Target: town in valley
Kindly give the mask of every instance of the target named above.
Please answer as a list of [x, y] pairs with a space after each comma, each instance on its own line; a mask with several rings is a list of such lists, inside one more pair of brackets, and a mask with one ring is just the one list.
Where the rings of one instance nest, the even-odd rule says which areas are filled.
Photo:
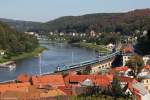
[[[102, 1], [87, 1], [87, 6], [85, 2], [77, 0], [75, 1], [65, 1], [51, 2], [47, 0], [34, 2], [34, 0], [28, 1], [30, 0], [24, 1], [15, 0], [13, 1], [1, 1], [0, 8], [1, 8], [0, 12], [7, 12], [5, 13], [1, 13], [0, 20], [0, 100], [150, 100], [150, 1], [138, 1], [132, 2], [129, 0], [121, 2], [119, 1], [104, 1], [106, 4], [110, 2], [109, 7], [103, 5]], [[61, 5], [59, 7], [54, 9], [53, 6], [57, 4]], [[128, 4], [122, 7], [118, 5], [123, 3]], [[3, 8], [8, 5], [12, 5], [4, 10]], [[30, 6], [33, 2], [38, 5]], [[34, 21], [24, 21], [29, 19]], [[52, 20], [45, 18], [50, 17]], [[130, 8], [129, 4], [133, 4]], [[24, 4], [29, 6], [24, 7]], [[110, 8], [114, 6], [114, 9]], [[80, 10], [83, 9], [83, 12]]]

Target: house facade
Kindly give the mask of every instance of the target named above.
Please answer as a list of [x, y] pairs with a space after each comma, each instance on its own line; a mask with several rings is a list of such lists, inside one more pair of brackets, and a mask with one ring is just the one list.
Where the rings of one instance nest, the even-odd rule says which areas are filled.
[[143, 83], [145, 87], [149, 92], [150, 94], [150, 75], [146, 77], [145, 76], [142, 80], [142, 84]]

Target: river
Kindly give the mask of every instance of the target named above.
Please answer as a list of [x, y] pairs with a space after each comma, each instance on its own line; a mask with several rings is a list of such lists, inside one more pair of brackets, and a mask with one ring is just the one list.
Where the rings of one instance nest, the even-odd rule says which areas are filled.
[[76, 64], [80, 62], [90, 60], [95, 58], [96, 56], [94, 51], [82, 48], [75, 47], [71, 45], [62, 43], [54, 43], [46, 42], [48, 43], [44, 43], [40, 44], [46, 47], [47, 48], [49, 48], [43, 52], [42, 52], [41, 56], [41, 60], [40, 61], [40, 57], [34, 57], [21, 60], [17, 61], [16, 64], [16, 69], [12, 70], [13, 71], [4, 70], [0, 70], [0, 81], [3, 81], [12, 80], [16, 78], [16, 76], [22, 73], [26, 73], [30, 75], [38, 75], [40, 72], [40, 67], [39, 67], [41, 64], [41, 72], [43, 73], [52, 72], [56, 71], [58, 65], [61, 66], [73, 64]]

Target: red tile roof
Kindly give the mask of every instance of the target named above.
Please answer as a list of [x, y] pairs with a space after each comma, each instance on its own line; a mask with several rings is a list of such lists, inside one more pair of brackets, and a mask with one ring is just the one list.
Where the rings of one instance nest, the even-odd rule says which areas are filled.
[[109, 78], [108, 78], [105, 76], [100, 76], [94, 80], [93, 79], [93, 83], [97, 86], [105, 87], [109, 86], [111, 82], [110, 82]]
[[22, 90], [29, 87], [30, 85], [30, 83], [28, 82], [24, 83], [15, 83], [5, 84], [1, 84], [0, 87], [0, 92], [11, 91], [17, 91]]
[[122, 52], [125, 53], [133, 53], [134, 51], [134, 49], [132, 45], [130, 44], [125, 44], [127, 45], [123, 45], [121, 49]]
[[89, 75], [73, 75], [69, 78], [69, 82], [82, 82], [88, 78], [93, 77]]
[[63, 86], [57, 87], [64, 92], [64, 94], [65, 92], [67, 96], [76, 95], [78, 95], [88, 92], [86, 87], [85, 87], [74, 85], [70, 86]]
[[77, 83], [81, 83], [87, 79], [90, 79], [95, 85], [102, 86], [108, 86], [111, 82], [113, 79], [113, 75], [70, 75], [66, 77], [65, 80], [66, 84], [68, 81], [68, 84]]
[[39, 84], [45, 85], [58, 86], [65, 86], [65, 85], [62, 75], [45, 75], [43, 76], [32, 76], [32, 81], [33, 85], [41, 85]]
[[62, 91], [63, 90], [57, 89], [51, 89], [53, 90], [49, 90], [47, 93], [43, 92], [45, 93], [40, 93], [40, 97], [51, 97], [64, 96], [67, 94]]
[[72, 86], [59, 86], [58, 88], [67, 94], [68, 96], [73, 95]]
[[115, 74], [117, 72], [126, 72], [129, 68], [127, 66], [123, 66], [121, 67], [117, 67], [113, 68], [108, 72], [111, 74]]
[[114, 75], [112, 74], [106, 74], [106, 76], [109, 80], [111, 83], [113, 80]]
[[147, 65], [145, 66], [144, 67], [145, 70], [150, 70], [150, 65]]
[[[129, 83], [134, 82], [135, 82], [135, 79], [133, 78], [122, 76], [120, 76], [120, 81], [123, 82]], [[136, 82], [137, 82], [137, 81], [136, 80]]]
[[127, 47], [123, 49], [123, 52], [126, 53], [132, 53], [133, 52], [133, 48]]
[[30, 78], [30, 76], [26, 74], [21, 74], [17, 76], [16, 80], [20, 82], [29, 82]]
[[[142, 100], [141, 97], [141, 95], [147, 95], [147, 91], [144, 86], [144, 85], [138, 82], [130, 82], [128, 85], [128, 87], [129, 89], [136, 98], [138, 100]], [[138, 87], [138, 85], [139, 85], [139, 86]]]

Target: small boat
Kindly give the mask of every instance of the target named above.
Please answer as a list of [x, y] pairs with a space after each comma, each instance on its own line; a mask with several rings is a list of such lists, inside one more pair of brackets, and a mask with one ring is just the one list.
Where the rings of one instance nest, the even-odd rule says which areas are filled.
[[0, 65], [0, 69], [5, 69], [11, 71], [16, 68], [16, 63], [13, 61], [8, 61], [10, 62], [1, 63]]

